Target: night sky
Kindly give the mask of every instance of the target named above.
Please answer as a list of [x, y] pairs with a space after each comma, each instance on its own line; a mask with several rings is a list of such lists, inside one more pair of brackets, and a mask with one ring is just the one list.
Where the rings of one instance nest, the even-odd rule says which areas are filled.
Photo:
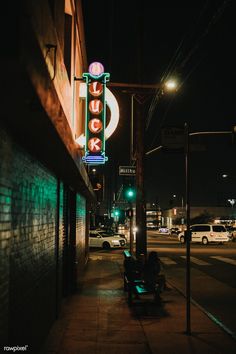
[[[173, 76], [177, 77], [180, 85], [176, 94], [162, 96], [155, 104], [156, 91], [147, 97], [145, 105], [145, 119], [148, 126], [145, 134], [147, 151], [161, 144], [160, 135], [162, 127], [178, 125], [182, 127], [186, 121], [191, 132], [202, 131], [230, 131], [236, 123], [235, 106], [235, 97], [236, 62], [235, 45], [236, 23], [234, 13], [233, 1], [195, 1], [190, 3], [167, 1], [163, 2], [147, 0], [143, 2], [123, 0], [87, 0], [83, 2], [85, 34], [88, 62], [99, 61], [103, 63], [106, 71], [111, 73], [111, 82], [120, 82], [146, 84], [156, 84], [162, 82], [166, 77]], [[193, 151], [190, 156], [191, 176], [191, 204], [196, 205], [229, 205], [227, 198], [236, 198], [236, 165], [235, 161], [236, 143], [232, 146], [231, 135], [209, 136], [190, 138], [192, 142], [197, 143], [204, 151]], [[168, 207], [173, 194], [176, 194], [176, 203], [180, 204], [185, 192], [185, 183], [184, 156], [180, 153], [171, 153], [157, 152], [147, 156], [145, 160], [146, 186], [146, 199], [150, 202], [158, 202], [162, 208]], [[129, 165], [130, 95], [117, 90], [112, 89], [120, 104], [121, 116], [118, 129], [107, 143], [107, 151], [110, 159], [105, 168], [112, 176], [115, 190], [119, 188], [118, 165]], [[227, 180], [220, 177], [224, 173], [228, 174]], [[150, 111], [151, 103], [154, 108]]]

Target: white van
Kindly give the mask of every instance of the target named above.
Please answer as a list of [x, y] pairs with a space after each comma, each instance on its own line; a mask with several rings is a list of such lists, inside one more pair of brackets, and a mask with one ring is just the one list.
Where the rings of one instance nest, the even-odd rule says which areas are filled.
[[[228, 242], [229, 240], [229, 234], [226, 229], [224, 225], [200, 224], [196, 224], [191, 226], [191, 241], [194, 242], [200, 242], [205, 245], [206, 245], [211, 242], [215, 242], [219, 243]], [[178, 238], [181, 243], [185, 243], [185, 237], [183, 232], [181, 232], [178, 236]]]

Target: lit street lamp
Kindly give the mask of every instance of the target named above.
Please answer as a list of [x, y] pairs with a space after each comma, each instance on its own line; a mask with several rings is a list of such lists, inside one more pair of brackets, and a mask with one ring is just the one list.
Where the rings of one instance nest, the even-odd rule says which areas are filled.
[[176, 91], [178, 87], [178, 86], [177, 82], [173, 79], [169, 79], [171, 80], [167, 80], [164, 84], [164, 91], [165, 89], [170, 92], [172, 91]]

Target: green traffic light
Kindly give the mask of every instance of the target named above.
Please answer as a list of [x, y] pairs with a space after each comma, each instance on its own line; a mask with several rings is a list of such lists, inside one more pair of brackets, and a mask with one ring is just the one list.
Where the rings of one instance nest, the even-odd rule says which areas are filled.
[[131, 190], [130, 189], [127, 193], [128, 198], [129, 197], [133, 197], [134, 196], [134, 192]]
[[135, 189], [131, 187], [127, 189], [125, 193], [126, 199], [131, 200], [135, 198], [135, 193], [136, 195], [135, 190]]
[[115, 210], [114, 213], [115, 216], [119, 216], [120, 214], [119, 210]]

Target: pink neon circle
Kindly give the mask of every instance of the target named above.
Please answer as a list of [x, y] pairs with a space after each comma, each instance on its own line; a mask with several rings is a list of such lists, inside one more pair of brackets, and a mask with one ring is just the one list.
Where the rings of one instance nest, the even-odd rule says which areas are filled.
[[100, 76], [103, 72], [104, 74], [104, 69], [103, 65], [99, 62], [94, 62], [89, 65], [89, 73], [94, 76]]

